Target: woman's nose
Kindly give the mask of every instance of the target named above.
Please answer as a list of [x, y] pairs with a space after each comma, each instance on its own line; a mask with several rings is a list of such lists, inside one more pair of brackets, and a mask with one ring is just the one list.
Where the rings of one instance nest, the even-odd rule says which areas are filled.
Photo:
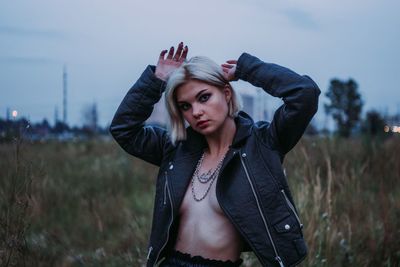
[[202, 107], [199, 105], [193, 105], [192, 109], [192, 113], [195, 118], [196, 118], [200, 117], [203, 113]]

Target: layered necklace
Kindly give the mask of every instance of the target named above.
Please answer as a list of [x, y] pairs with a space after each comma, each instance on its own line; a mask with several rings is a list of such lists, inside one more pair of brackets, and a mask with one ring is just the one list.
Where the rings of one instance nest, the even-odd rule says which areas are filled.
[[[202, 164], [205, 156], [204, 152], [198, 162], [192, 178], [191, 185], [191, 189], [194, 200], [198, 202], [202, 201], [207, 195], [210, 190], [212, 185], [217, 177], [218, 177], [220, 169], [221, 169], [223, 161], [226, 155], [226, 152], [223, 156], [219, 161], [213, 172], [212, 169], [211, 169], [204, 173], [200, 174], [199, 173]], [[209, 183], [208, 187], [203, 196], [200, 197], [196, 196], [196, 194], [194, 188], [194, 181], [197, 179], [201, 184], [205, 184]]]

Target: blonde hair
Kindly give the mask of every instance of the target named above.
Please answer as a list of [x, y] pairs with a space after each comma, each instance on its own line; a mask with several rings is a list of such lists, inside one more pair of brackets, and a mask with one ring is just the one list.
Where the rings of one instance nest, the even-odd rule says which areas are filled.
[[192, 80], [197, 80], [217, 87], [222, 90], [227, 84], [232, 92], [232, 96], [229, 102], [229, 111], [228, 115], [232, 117], [236, 116], [240, 109], [240, 101], [236, 93], [228, 81], [224, 76], [222, 69], [222, 67], [207, 57], [199, 57], [194, 57], [181, 65], [178, 69], [173, 72], [169, 78], [166, 86], [165, 97], [166, 107], [168, 112], [171, 135], [171, 139], [174, 144], [178, 141], [186, 140], [186, 132], [185, 121], [176, 101], [176, 89], [179, 87]]

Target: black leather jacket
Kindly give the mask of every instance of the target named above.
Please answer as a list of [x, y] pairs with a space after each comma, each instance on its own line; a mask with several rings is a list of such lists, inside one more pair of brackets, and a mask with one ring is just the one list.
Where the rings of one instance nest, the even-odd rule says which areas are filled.
[[[282, 98], [284, 104], [278, 108], [271, 123], [261, 121], [255, 123], [245, 112], [240, 112], [235, 119], [237, 130], [232, 144], [224, 160], [216, 186], [217, 199], [223, 211], [242, 236], [245, 243], [245, 250], [253, 251], [263, 266], [292, 266], [298, 264], [308, 254], [301, 229], [302, 225], [296, 211], [282, 167], [283, 157], [299, 140], [317, 109], [320, 91], [315, 83], [307, 76], [301, 76], [286, 68], [274, 64], [266, 63], [251, 55], [245, 53], [240, 56], [237, 64], [236, 77], [262, 88], [271, 95]], [[187, 129], [187, 140], [173, 145], [166, 130], [158, 127], [147, 126], [143, 124], [152, 112], [154, 103], [158, 102], [165, 88], [165, 83], [154, 76], [154, 66], [148, 66], [139, 79], [129, 91], [118, 108], [110, 127], [111, 133], [123, 149], [132, 155], [159, 166], [147, 266], [153, 266], [160, 261], [173, 246], [176, 238], [179, 221], [178, 211], [197, 163], [206, 144], [204, 137], [190, 128]]]

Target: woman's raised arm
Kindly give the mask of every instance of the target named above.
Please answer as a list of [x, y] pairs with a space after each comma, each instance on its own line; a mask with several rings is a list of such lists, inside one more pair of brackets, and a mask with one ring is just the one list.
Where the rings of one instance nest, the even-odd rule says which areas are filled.
[[156, 67], [149, 65], [125, 96], [118, 108], [111, 123], [109, 130], [114, 138], [123, 149], [130, 154], [151, 163], [160, 166], [163, 156], [173, 148], [172, 144], [166, 130], [159, 127], [145, 126], [145, 122], [150, 116], [153, 110], [154, 106], [160, 99], [165, 89], [165, 83], [172, 72], [182, 64], [187, 56], [188, 48], [180, 43], [175, 54], [172, 46], [169, 51], [164, 49], [161, 53]]
[[264, 62], [253, 56], [243, 52], [237, 61], [231, 60], [221, 66], [230, 80], [239, 79], [250, 82], [254, 86], [260, 87], [266, 92], [273, 96], [281, 98], [284, 103], [275, 111], [273, 121], [266, 127], [266, 124], [260, 125], [260, 130], [262, 134], [261, 138], [275, 149], [279, 150], [283, 156], [298, 142], [318, 108], [318, 99], [320, 91], [315, 82], [309, 77], [305, 75], [300, 75], [287, 68], [274, 64]]

